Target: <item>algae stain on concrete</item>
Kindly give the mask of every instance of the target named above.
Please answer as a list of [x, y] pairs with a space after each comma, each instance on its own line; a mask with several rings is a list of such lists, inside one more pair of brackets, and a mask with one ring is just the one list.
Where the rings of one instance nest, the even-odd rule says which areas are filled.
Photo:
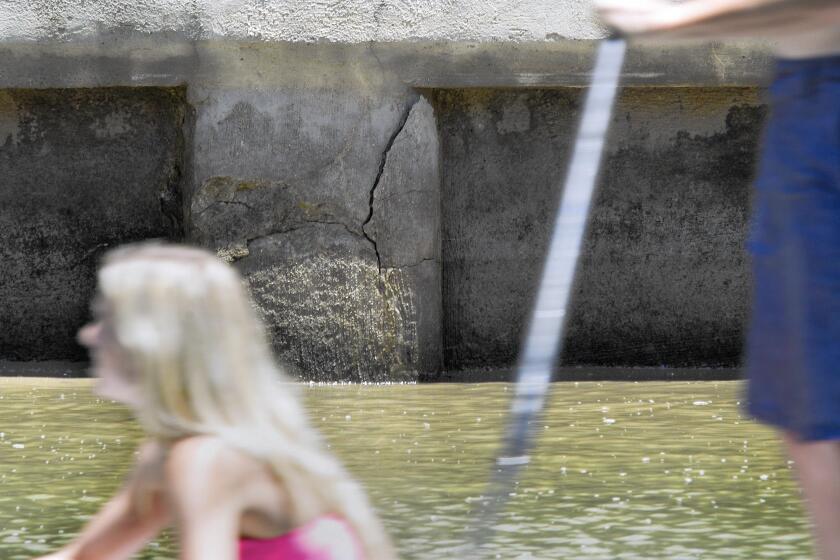
[[[678, 88], [632, 87], [623, 89], [617, 101], [616, 114], [612, 136], [615, 140], [612, 147], [631, 145], [638, 147], [642, 142], [647, 150], [667, 148], [672, 145], [680, 132], [690, 131], [691, 135], [711, 136], [725, 133], [730, 129], [727, 107], [761, 107], [761, 93], [754, 87], [712, 87]], [[655, 121], [657, 126], [649, 126]]]
[[255, 190], [269, 186], [269, 183], [266, 181], [256, 181], [254, 180], [250, 181], [244, 180], [239, 182], [236, 186], [236, 191], [250, 191]]
[[216, 254], [218, 258], [227, 263], [232, 263], [242, 258], [247, 257], [250, 253], [250, 252], [246, 244], [233, 244], [217, 249]]
[[6, 91], [0, 91], [0, 147], [15, 144], [19, 133], [19, 109], [12, 96]]

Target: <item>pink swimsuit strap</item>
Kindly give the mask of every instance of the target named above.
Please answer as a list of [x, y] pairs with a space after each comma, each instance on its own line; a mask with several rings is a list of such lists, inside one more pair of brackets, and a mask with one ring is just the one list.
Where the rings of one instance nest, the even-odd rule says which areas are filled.
[[335, 515], [329, 514], [319, 517], [278, 537], [263, 539], [241, 537], [239, 541], [239, 560], [364, 560], [361, 544], [354, 530], [346, 521]]

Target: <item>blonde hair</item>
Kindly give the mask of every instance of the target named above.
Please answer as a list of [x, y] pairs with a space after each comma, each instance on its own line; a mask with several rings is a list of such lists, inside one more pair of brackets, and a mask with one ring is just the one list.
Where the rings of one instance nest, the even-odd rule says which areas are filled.
[[129, 373], [136, 375], [144, 401], [137, 418], [151, 437], [167, 442], [193, 435], [212, 435], [268, 464], [290, 497], [294, 522], [300, 524], [323, 512], [324, 505], [356, 528], [369, 560], [389, 560], [396, 557], [390, 542], [363, 490], [324, 448], [316, 431], [310, 426], [291, 383], [274, 362], [240, 274], [205, 250], [157, 243], [142, 243], [111, 250], [99, 272], [99, 291], [111, 317], [117, 341], [126, 358]]

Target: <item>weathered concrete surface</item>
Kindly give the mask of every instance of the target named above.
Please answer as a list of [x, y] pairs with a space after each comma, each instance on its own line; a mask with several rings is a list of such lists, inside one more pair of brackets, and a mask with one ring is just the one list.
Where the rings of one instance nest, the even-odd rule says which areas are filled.
[[[408, 86], [422, 88], [511, 87], [558, 87], [587, 85], [590, 81], [597, 41], [573, 40], [530, 42], [431, 42], [427, 40], [355, 44], [188, 40], [174, 33], [147, 34], [123, 29], [108, 31], [84, 41], [0, 42], [0, 88], [108, 87], [113, 86], [176, 86], [186, 84], [199, 87], [270, 88], [294, 83], [317, 91], [327, 84], [338, 85], [330, 70], [335, 67], [372, 68], [374, 81], [384, 74]], [[630, 45], [622, 72], [624, 86], [645, 85], [676, 86], [753, 86], [767, 83], [772, 61], [767, 45], [751, 42], [699, 45]]]
[[[416, 379], [420, 373], [439, 371], [441, 360], [440, 336], [439, 183], [437, 131], [431, 106], [390, 72], [383, 69], [371, 52], [357, 59], [348, 51], [320, 46], [272, 48], [261, 45], [216, 45], [198, 57], [179, 51], [179, 61], [191, 61], [187, 106], [179, 124], [188, 140], [180, 148], [183, 172], [177, 182], [187, 211], [183, 221], [188, 241], [214, 248], [241, 267], [255, 287], [255, 300], [268, 322], [281, 358], [298, 368], [301, 375], [323, 379]], [[117, 59], [78, 58], [89, 65], [75, 79], [84, 80], [123, 76], [130, 82], [136, 68]], [[285, 283], [304, 277], [317, 279], [321, 286], [302, 302], [288, 289]], [[294, 247], [309, 247], [309, 257], [293, 267], [285, 260], [282, 237], [288, 234]], [[56, 357], [81, 357], [67, 332]], [[76, 304], [84, 310], [92, 278], [88, 269]], [[321, 245], [301, 245], [302, 230], [318, 230]], [[59, 59], [51, 59], [52, 79], [72, 73]], [[133, 151], [166, 144], [156, 139], [136, 138]], [[331, 320], [334, 328], [314, 338], [309, 326]], [[166, 55], [147, 70], [166, 68]], [[317, 356], [336, 356], [336, 361], [314, 362]], [[260, 247], [260, 258], [250, 256], [253, 247]], [[108, 191], [103, 191], [101, 204], [107, 205]], [[276, 254], [275, 263], [267, 255]]]
[[420, 38], [448, 40], [540, 40], [558, 38], [594, 38], [603, 33], [587, 0], [461, 0], [457, 2], [441, 0], [236, 0], [221, 2], [217, 0], [192, 0], [188, 2], [172, 0], [102, 0], [95, 2], [80, 0], [6, 0], [0, 8], [0, 38], [35, 41], [50, 39], [77, 40], [113, 28], [136, 29], [146, 32], [173, 31], [194, 38], [222, 38], [304, 42], [354, 42], [408, 40]]
[[[47, 210], [66, 244], [78, 235], [87, 251], [104, 223], [111, 240], [170, 235], [213, 248], [244, 271], [281, 357], [311, 379], [413, 379], [440, 371], [445, 337], [476, 320], [475, 309], [493, 302], [479, 298], [444, 317], [443, 306], [462, 302], [456, 283], [442, 281], [441, 243], [452, 255], [460, 240], [440, 237], [441, 207], [449, 218], [448, 233], [472, 235], [476, 224], [464, 194], [450, 190], [464, 176], [483, 186], [480, 157], [489, 146], [487, 132], [469, 128], [485, 112], [499, 111], [493, 150], [486, 170], [496, 167], [513, 181], [537, 182], [542, 173], [563, 174], [556, 154], [562, 154], [573, 132], [579, 94], [565, 89], [568, 99], [535, 101], [533, 88], [577, 88], [589, 82], [596, 41], [604, 33], [592, 16], [589, 0], [461, 1], [363, 0], [173, 1], [9, 0], [0, 7], [0, 89], [58, 89], [132, 87], [178, 88], [178, 111], [156, 110], [134, 136], [102, 147], [78, 137], [79, 158], [100, 170], [108, 148], [120, 153], [112, 175], [136, 185], [132, 197], [113, 204], [114, 187], [89, 187], [102, 192], [82, 214], [102, 212], [101, 223], [74, 223], [73, 209]], [[681, 86], [697, 92], [763, 84], [769, 67], [768, 46], [752, 42], [703, 45], [633, 45], [621, 78], [625, 86]], [[722, 116], [734, 102], [713, 102], [714, 111], [684, 110], [669, 101], [660, 107], [651, 88], [629, 112], [634, 128], [621, 119], [627, 151], [614, 154], [613, 165], [628, 166], [643, 155], [659, 166], [656, 156], [679, 144], [677, 154], [700, 153], [699, 141], [676, 138], [681, 129], [705, 139], [723, 134]], [[546, 205], [540, 212], [524, 207], [510, 215], [525, 229], [520, 240], [506, 240], [501, 223], [490, 224], [488, 242], [476, 246], [488, 261], [520, 249], [531, 263], [543, 255], [536, 236], [553, 207], [545, 192], [523, 202]], [[68, 329], [56, 335], [37, 322], [4, 340], [39, 340], [0, 348], [0, 357], [18, 358], [17, 349], [28, 348], [40, 357], [80, 357]], [[455, 90], [441, 126], [444, 168], [433, 109], [424, 99], [453, 88], [517, 88], [525, 97], [499, 91], [499, 99], [511, 97], [504, 110], [462, 100]], [[59, 285], [61, 263], [39, 266], [22, 260], [14, 274], [0, 275], [16, 282], [2, 297], [28, 301], [34, 283], [16, 279], [36, 271], [45, 291]], [[481, 359], [448, 360], [454, 366], [509, 362], [519, 331], [474, 340], [505, 347]], [[178, 224], [169, 227], [142, 196], [159, 190], [166, 165], [177, 171], [165, 180], [171, 195], [166, 211]], [[51, 125], [67, 143], [83, 116], [70, 104], [50, 112]], [[78, 184], [81, 176], [55, 158], [38, 160], [55, 185]], [[72, 281], [79, 289], [78, 301], [61, 303], [82, 313], [90, 290], [92, 257]], [[509, 297], [513, 321], [529, 307], [522, 282], [510, 293], [491, 285], [486, 294]], [[677, 210], [654, 196], [652, 216], [665, 216], [661, 235], [680, 233], [673, 225]], [[635, 207], [626, 201], [603, 211], [604, 228], [617, 227]], [[485, 272], [455, 263], [447, 275], [470, 285]], [[492, 188], [478, 204], [488, 208], [487, 219], [502, 218]], [[578, 343], [578, 356], [607, 355], [609, 351]], [[177, 121], [176, 130], [155, 137], [155, 123]], [[173, 137], [174, 153], [150, 161], [152, 151], [168, 152]], [[688, 176], [697, 177], [702, 163], [690, 163]], [[740, 142], [729, 138], [721, 145], [740, 151]], [[15, 236], [27, 231], [19, 212]], [[86, 256], [67, 247], [67, 260]], [[51, 240], [38, 250], [50, 251], [61, 242]], [[598, 260], [612, 245], [595, 246]], [[128, 163], [119, 157], [136, 153], [144, 155]], [[457, 106], [473, 115], [459, 121]], [[698, 195], [698, 213], [709, 213]], [[441, 200], [441, 181], [451, 192]], [[525, 124], [525, 113], [539, 116]], [[743, 227], [741, 213], [732, 227]]]
[[26, 378], [39, 377], [56, 378], [80, 378], [88, 376], [88, 366], [86, 362], [48, 361], [16, 361], [0, 360], [0, 377], [15, 377], [22, 378], [22, 382], [26, 383]]
[[411, 297], [412, 293], [398, 269], [380, 272], [372, 245], [362, 237], [351, 235], [341, 225], [312, 223], [300, 229], [256, 239], [249, 244], [249, 256], [237, 261], [237, 266], [245, 275], [279, 357], [293, 368], [295, 374], [305, 379], [359, 381], [409, 380], [416, 379], [416, 313]]
[[439, 155], [439, 142], [433, 109], [426, 99], [420, 98], [412, 108], [383, 160], [380, 175], [371, 191], [370, 213], [363, 227], [366, 237], [373, 242], [380, 269], [391, 275], [396, 271], [407, 286], [406, 295], [410, 300], [416, 335], [416, 371], [422, 374], [437, 373], [442, 366], [441, 238], [441, 213]]
[[0, 90], [0, 286], [0, 356], [7, 359], [84, 359], [84, 354], [73, 338], [87, 316], [97, 258], [105, 249], [128, 241], [158, 237], [179, 238], [183, 229], [180, 186], [184, 145], [185, 95], [183, 89], [112, 89], [84, 90]]
[[301, 96], [294, 84], [271, 90], [208, 88], [191, 92], [196, 100], [195, 140], [193, 154], [195, 192], [191, 195], [188, 240], [213, 248], [243, 271], [253, 290], [256, 303], [266, 321], [279, 356], [306, 378], [353, 380], [416, 379], [419, 374], [440, 369], [439, 187], [437, 133], [430, 105], [398, 84], [380, 82], [375, 68], [359, 74], [351, 67], [334, 70], [345, 89], [331, 88]]
[[[631, 88], [620, 94], [602, 178], [573, 300], [563, 362], [606, 365], [736, 365], [748, 303], [748, 272], [741, 244], [745, 234], [750, 181], [764, 110], [754, 89]], [[441, 92], [435, 96], [442, 142], [444, 354], [446, 369], [497, 367], [514, 363], [530, 308], [582, 102], [580, 90], [562, 89], [525, 92], [476, 90]]]
[[[319, 64], [343, 55], [348, 60], [371, 59], [385, 71], [399, 76], [403, 83], [416, 87], [547, 87], [585, 84], [590, 73], [594, 41], [606, 35], [594, 14], [591, 0], [235, 0], [231, 1], [121, 0], [38, 0], [8, 0], [0, 6], [0, 87], [95, 87], [119, 85], [178, 85], [241, 78], [236, 57], [219, 66], [231, 44], [246, 51], [243, 61], [248, 65], [247, 51], [263, 50], [282, 64], [293, 61]], [[752, 85], [766, 74], [770, 42], [740, 41], [706, 45], [650, 44], [633, 46], [627, 56], [625, 84]], [[246, 82], [270, 86], [271, 71], [248, 75]]]
[[[599, 42], [591, 40], [559, 40], [554, 42], [498, 43], [396, 43], [376, 44], [371, 47], [384, 67], [396, 72], [404, 82], [419, 88], [447, 89], [460, 88], [521, 88], [588, 87]], [[629, 44], [621, 73], [621, 83], [625, 86], [752, 86], [766, 84], [771, 73], [772, 59], [768, 44], [752, 41], [702, 44]]]

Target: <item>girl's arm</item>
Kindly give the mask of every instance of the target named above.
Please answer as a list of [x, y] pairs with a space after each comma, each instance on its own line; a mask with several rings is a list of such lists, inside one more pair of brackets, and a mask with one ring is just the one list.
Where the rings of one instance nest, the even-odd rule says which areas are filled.
[[[139, 482], [137, 476], [133, 476], [119, 492], [103, 507], [74, 540], [57, 552], [41, 558], [40, 560], [120, 560], [130, 558], [170, 523], [170, 514], [161, 494], [146, 496], [145, 510], [141, 513], [136, 502], [139, 492], [137, 486]], [[139, 472], [151, 461], [155, 444], [148, 443], [141, 446], [135, 473]]]
[[692, 0], [678, 4], [664, 0], [596, 0], [596, 6], [608, 24], [625, 32], [655, 38], [685, 38], [708, 39], [743, 36], [763, 36], [770, 37], [840, 24], [840, 3], [835, 0]]

